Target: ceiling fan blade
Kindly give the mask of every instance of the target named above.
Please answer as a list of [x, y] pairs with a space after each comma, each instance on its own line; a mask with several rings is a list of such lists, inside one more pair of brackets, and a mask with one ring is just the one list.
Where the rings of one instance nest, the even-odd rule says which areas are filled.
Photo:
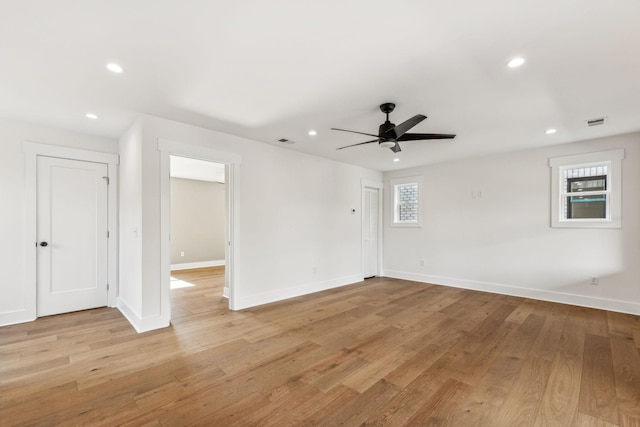
[[397, 153], [401, 151], [400, 145], [396, 142], [396, 143], [393, 147], [389, 147], [391, 148], [389, 149], [395, 153]]
[[406, 133], [397, 139], [398, 141], [421, 140], [447, 139], [451, 139], [455, 138], [456, 134], [447, 134], [415, 133]]
[[331, 128], [331, 130], [335, 130], [340, 131], [353, 133], [370, 136], [378, 138], [378, 135], [377, 135], [366, 133], [355, 131], [348, 130], [335, 128]]
[[410, 129], [417, 125], [419, 123], [427, 118], [425, 115], [418, 114], [402, 123], [387, 131], [386, 133], [392, 135], [396, 139], [400, 138], [403, 135]]
[[356, 146], [361, 145], [367, 144], [380, 141], [378, 140], [380, 139], [375, 139], [373, 140], [364, 142], [355, 144], [342, 147], [338, 148], [337, 149], [337, 150], [341, 150], [342, 149]]

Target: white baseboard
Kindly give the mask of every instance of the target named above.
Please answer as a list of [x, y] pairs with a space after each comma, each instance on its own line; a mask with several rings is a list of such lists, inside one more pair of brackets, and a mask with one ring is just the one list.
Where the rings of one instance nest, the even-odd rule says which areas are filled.
[[229, 297], [229, 287], [226, 287], [226, 285], [223, 289], [223, 293], [222, 295], [223, 297], [228, 299]]
[[5, 326], [33, 321], [36, 320], [37, 316], [29, 310], [25, 309], [18, 310], [0, 313], [0, 326]]
[[119, 298], [117, 307], [124, 316], [139, 334], [141, 333], [170, 326], [170, 319], [167, 319], [161, 316], [156, 316], [141, 318], [138, 313], [134, 310], [123, 300]]
[[233, 310], [239, 310], [252, 307], [296, 297], [326, 290], [338, 287], [349, 285], [364, 281], [362, 275], [353, 275], [320, 282], [314, 282], [299, 286], [242, 297], [235, 297]]
[[224, 266], [227, 262], [224, 260], [215, 260], [211, 261], [195, 262], [190, 263], [172, 264], [171, 267], [171, 271], [190, 269], [203, 268], [209, 267]]
[[400, 279], [479, 291], [527, 298], [599, 309], [636, 315], [640, 315], [640, 304], [624, 301], [586, 296], [543, 290], [519, 287], [507, 285], [428, 275], [398, 271], [384, 270], [385, 277], [395, 278]]

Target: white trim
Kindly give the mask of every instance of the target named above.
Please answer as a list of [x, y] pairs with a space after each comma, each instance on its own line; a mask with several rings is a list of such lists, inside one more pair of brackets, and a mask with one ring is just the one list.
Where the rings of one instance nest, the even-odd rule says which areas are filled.
[[26, 308], [17, 310], [8, 311], [0, 313], [0, 326], [4, 326], [21, 323], [32, 321], [36, 320], [35, 310], [32, 311], [27, 303], [27, 295], [25, 295], [25, 304]]
[[93, 162], [107, 164], [110, 181], [108, 191], [108, 224], [110, 236], [108, 240], [108, 305], [112, 307], [117, 306], [118, 282], [117, 272], [118, 268], [118, 178], [117, 167], [119, 163], [119, 158], [118, 154], [93, 151], [75, 148], [34, 142], [24, 141], [22, 147], [25, 157], [25, 209], [24, 228], [25, 232], [24, 243], [25, 250], [24, 303], [24, 308], [6, 313], [0, 313], [0, 325], [31, 321], [37, 319], [37, 298], [36, 253], [34, 244], [37, 239], [37, 156], [43, 156]]
[[279, 301], [323, 291], [330, 289], [349, 285], [361, 282], [365, 279], [360, 275], [354, 275], [318, 282], [314, 282], [299, 286], [267, 292], [250, 296], [237, 298], [236, 303], [236, 310], [243, 309]]
[[606, 310], [636, 315], [640, 315], [640, 304], [626, 301], [578, 295], [545, 290], [518, 287], [504, 284], [499, 284], [461, 279], [397, 271], [387, 271], [384, 272], [386, 277], [439, 285], [467, 289], [546, 301]]
[[123, 315], [137, 332], [141, 333], [170, 326], [170, 319], [165, 316], [155, 316], [142, 318], [140, 315], [123, 300], [119, 298], [118, 301], [118, 308]]
[[361, 256], [361, 271], [364, 277], [365, 252], [364, 247], [364, 236], [365, 232], [364, 227], [365, 197], [365, 189], [369, 188], [378, 190], [378, 246], [377, 250], [378, 258], [376, 276], [380, 277], [382, 275], [383, 255], [383, 203], [383, 190], [384, 186], [383, 182], [374, 181], [362, 178], [361, 181]]
[[[551, 170], [551, 227], [556, 228], [622, 228], [622, 222], [622, 170], [621, 162], [625, 155], [624, 149], [615, 149], [613, 150], [550, 158], [548, 163]], [[561, 171], [568, 167], [581, 167], [596, 164], [606, 164], [608, 168], [608, 182], [607, 219], [566, 219], [562, 217], [562, 201], [563, 193]]]
[[188, 157], [199, 160], [210, 161], [223, 164], [241, 164], [241, 156], [231, 152], [221, 151], [210, 148], [159, 138], [158, 141], [158, 149], [164, 152], [168, 152], [172, 155], [184, 157]]
[[368, 179], [362, 178], [361, 181], [361, 187], [364, 188], [364, 187], [375, 188], [381, 190], [382, 190], [384, 186], [383, 182], [370, 180]]
[[229, 297], [229, 288], [225, 286], [223, 289], [223, 293], [222, 295], [223, 297], [228, 299]]
[[239, 254], [238, 244], [239, 240], [239, 228], [240, 172], [241, 156], [237, 154], [195, 145], [163, 139], [158, 139], [158, 148], [160, 152], [161, 226], [161, 241], [160, 245], [161, 259], [161, 313], [170, 319], [170, 272], [171, 268], [170, 251], [170, 156], [174, 155], [225, 164], [226, 168], [227, 181], [225, 185], [228, 203], [228, 210], [229, 220], [227, 226], [229, 234], [229, 246], [228, 255], [226, 260], [225, 281], [228, 285], [229, 309], [237, 310], [235, 299], [237, 292], [238, 282], [237, 277]]
[[552, 167], [558, 166], [577, 165], [595, 163], [608, 160], [620, 160], [624, 159], [625, 155], [624, 149], [615, 149], [613, 150], [603, 151], [556, 157], [549, 159], [549, 166]]
[[225, 260], [214, 260], [210, 261], [194, 262], [189, 263], [171, 264], [171, 271], [175, 271], [182, 270], [202, 268], [221, 266], [225, 266]]
[[118, 297], [118, 309], [134, 328], [136, 331], [140, 332], [137, 326], [141, 324], [141, 318], [139, 314], [122, 299]]

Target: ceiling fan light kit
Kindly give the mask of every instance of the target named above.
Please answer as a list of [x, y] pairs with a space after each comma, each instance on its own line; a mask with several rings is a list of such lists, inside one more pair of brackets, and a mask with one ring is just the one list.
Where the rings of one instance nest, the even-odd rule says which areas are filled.
[[396, 153], [401, 151], [399, 141], [423, 140], [440, 139], [452, 139], [457, 135], [453, 134], [436, 134], [414, 133], [408, 133], [406, 132], [428, 117], [421, 114], [416, 115], [397, 126], [389, 121], [389, 115], [395, 108], [395, 103], [384, 103], [380, 105], [380, 109], [386, 116], [385, 122], [379, 126], [378, 135], [374, 134], [335, 128], [330, 128], [334, 130], [370, 136], [376, 138], [371, 140], [338, 148], [338, 150], [355, 146], [368, 144], [378, 142], [379, 146], [385, 148], [390, 148], [392, 152]]
[[386, 148], [390, 148], [394, 146], [395, 146], [396, 142], [388, 140], [389, 141], [381, 141], [379, 144], [380, 147]]

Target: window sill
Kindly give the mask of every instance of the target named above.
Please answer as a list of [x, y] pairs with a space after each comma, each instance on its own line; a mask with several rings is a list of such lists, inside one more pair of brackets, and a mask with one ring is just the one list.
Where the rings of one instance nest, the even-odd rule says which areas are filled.
[[418, 223], [391, 223], [391, 227], [398, 228], [422, 228], [422, 224]]
[[602, 229], [606, 228], [611, 229], [621, 229], [621, 220], [603, 220], [599, 221], [595, 220], [589, 220], [567, 221], [568, 220], [561, 221], [559, 220], [552, 223], [552, 228], [580, 228], [584, 229], [593, 228], [598, 228]]

